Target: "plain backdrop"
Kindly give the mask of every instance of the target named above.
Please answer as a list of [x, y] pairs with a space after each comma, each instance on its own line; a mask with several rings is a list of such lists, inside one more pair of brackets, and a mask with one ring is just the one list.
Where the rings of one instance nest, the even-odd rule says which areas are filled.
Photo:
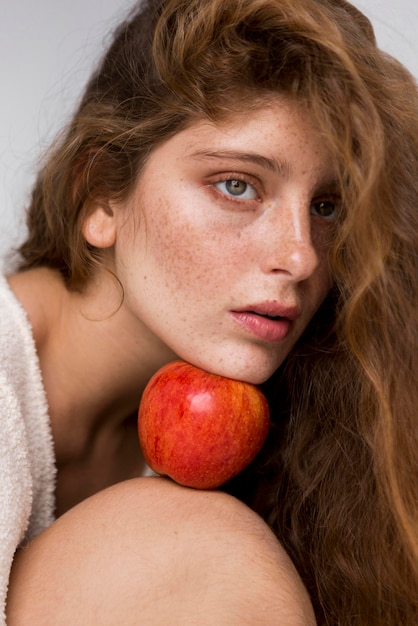
[[[24, 207], [30, 192], [39, 158], [57, 131], [68, 118], [73, 109], [91, 70], [101, 55], [109, 39], [109, 33], [132, 6], [132, 0], [69, 0], [65, 2], [54, 0], [0, 0], [0, 223], [0, 256], [19, 242], [24, 232]], [[355, 4], [372, 20], [380, 47], [396, 57], [418, 77], [418, 0], [353, 0]]]

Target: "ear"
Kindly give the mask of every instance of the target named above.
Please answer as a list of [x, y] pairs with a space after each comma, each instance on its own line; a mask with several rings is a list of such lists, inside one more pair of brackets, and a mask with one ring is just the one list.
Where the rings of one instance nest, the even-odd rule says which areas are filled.
[[88, 243], [97, 248], [107, 248], [113, 246], [116, 241], [116, 232], [117, 234], [115, 214], [109, 205], [105, 203], [98, 203], [94, 209], [88, 215], [85, 219], [83, 226], [83, 235]]

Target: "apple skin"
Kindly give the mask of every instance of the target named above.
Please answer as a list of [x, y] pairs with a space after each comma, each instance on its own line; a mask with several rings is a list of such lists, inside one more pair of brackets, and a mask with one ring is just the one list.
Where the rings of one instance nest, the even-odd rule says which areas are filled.
[[211, 374], [182, 361], [175, 361], [161, 368], [150, 380], [144, 391], [138, 413], [138, 433], [144, 457], [149, 467], [158, 474], [168, 476], [178, 483], [190, 487], [201, 489], [215, 489], [236, 475], [252, 461], [263, 445], [268, 432], [270, 417], [267, 400], [259, 388], [251, 384]]

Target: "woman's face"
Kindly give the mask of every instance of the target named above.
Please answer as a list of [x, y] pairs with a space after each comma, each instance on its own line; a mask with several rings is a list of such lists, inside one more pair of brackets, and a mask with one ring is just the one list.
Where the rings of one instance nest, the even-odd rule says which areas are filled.
[[279, 100], [247, 115], [238, 115], [217, 125], [202, 120], [174, 136], [152, 153], [128, 202], [117, 207], [118, 227], [115, 255], [116, 271], [125, 288], [124, 308], [156, 337], [156, 347], [161, 341], [182, 359], [221, 375], [256, 383], [266, 380], [283, 361], [305, 328], [331, 287], [327, 257], [339, 201], [334, 170], [323, 140], [310, 122], [308, 112], [297, 104]]

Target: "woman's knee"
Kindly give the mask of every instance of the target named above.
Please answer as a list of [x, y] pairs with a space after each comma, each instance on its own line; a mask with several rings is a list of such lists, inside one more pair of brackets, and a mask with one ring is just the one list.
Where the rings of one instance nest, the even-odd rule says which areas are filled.
[[[22, 624], [63, 626], [76, 623], [101, 624], [180, 624], [275, 624], [274, 616], [285, 610], [289, 612], [288, 624], [309, 625], [312, 614], [307, 595], [288, 557], [262, 520], [242, 503], [221, 492], [201, 492], [180, 487], [166, 480], [146, 478], [119, 484], [88, 499], [64, 515], [16, 556], [11, 578], [8, 605], [8, 625], [14, 626]], [[301, 621], [295, 621], [298, 614], [302, 615]]]

